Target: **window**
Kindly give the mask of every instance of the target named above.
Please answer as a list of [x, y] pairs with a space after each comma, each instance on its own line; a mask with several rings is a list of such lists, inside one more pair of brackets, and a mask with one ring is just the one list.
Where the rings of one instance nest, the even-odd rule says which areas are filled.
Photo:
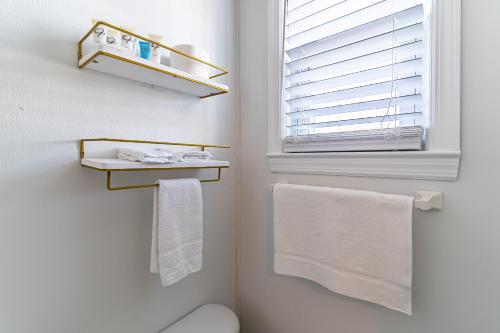
[[[269, 0], [268, 5], [268, 151], [267, 156], [270, 172], [280, 174], [314, 174], [416, 179], [457, 180], [460, 156], [461, 16], [461, 1], [453, 0], [377, 0]], [[385, 56], [385, 61], [379, 61], [377, 55]]]
[[431, 107], [431, 46], [430, 21], [431, 3], [427, 0], [285, 0], [284, 7], [282, 61], [282, 83], [283, 151], [288, 152], [409, 150], [421, 150], [424, 146], [425, 131]]

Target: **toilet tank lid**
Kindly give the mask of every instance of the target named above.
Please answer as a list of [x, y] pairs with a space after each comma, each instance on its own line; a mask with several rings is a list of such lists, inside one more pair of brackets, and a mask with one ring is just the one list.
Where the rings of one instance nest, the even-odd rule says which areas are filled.
[[207, 304], [198, 308], [174, 324], [163, 331], [162, 333], [239, 333], [239, 323], [237, 318], [233, 311], [224, 306], [216, 304]]

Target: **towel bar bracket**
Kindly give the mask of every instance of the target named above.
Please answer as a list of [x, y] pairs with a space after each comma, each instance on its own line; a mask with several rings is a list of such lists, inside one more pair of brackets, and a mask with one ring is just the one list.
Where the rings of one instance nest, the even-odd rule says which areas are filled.
[[417, 191], [414, 198], [414, 207], [421, 210], [425, 211], [434, 210], [443, 210], [443, 193], [434, 191]]
[[[106, 179], [106, 186], [109, 191], [124, 190], [131, 189], [146, 188], [157, 187], [160, 185], [156, 184], [140, 184], [136, 185], [120, 186], [113, 186], [112, 183], [111, 179], [112, 171], [107, 169], [106, 174], [107, 174]], [[221, 177], [221, 169], [223, 168], [216, 168], [218, 169], [217, 176], [216, 178], [210, 179], [205, 179], [199, 181], [203, 183], [210, 182], [215, 182], [220, 181]]]

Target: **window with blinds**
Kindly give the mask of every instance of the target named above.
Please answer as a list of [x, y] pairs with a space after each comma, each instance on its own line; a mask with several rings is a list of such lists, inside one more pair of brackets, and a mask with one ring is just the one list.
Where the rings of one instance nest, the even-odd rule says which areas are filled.
[[426, 118], [429, 102], [430, 72], [428, 20], [430, 9], [427, 0], [286, 0], [285, 9], [283, 55], [283, 87], [284, 139], [284, 152], [399, 150], [419, 150], [423, 148]]

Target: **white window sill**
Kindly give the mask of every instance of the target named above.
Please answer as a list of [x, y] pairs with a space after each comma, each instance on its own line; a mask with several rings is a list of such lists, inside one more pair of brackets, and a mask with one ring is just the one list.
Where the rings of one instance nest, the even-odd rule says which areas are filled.
[[438, 152], [430, 151], [396, 152], [351, 152], [329, 153], [271, 153], [267, 154], [270, 171], [274, 173], [284, 173], [330, 175], [388, 178], [441, 180], [452, 181], [457, 180], [459, 167], [460, 151], [442, 151]]

